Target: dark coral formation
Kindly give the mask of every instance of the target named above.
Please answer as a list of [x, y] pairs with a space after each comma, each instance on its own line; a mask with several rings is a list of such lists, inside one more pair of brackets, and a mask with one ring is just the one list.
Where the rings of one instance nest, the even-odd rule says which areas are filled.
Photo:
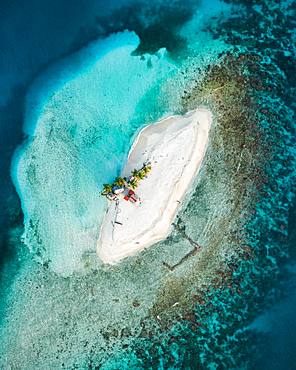
[[154, 1], [148, 2], [144, 5], [140, 2], [135, 2], [130, 5], [115, 11], [111, 18], [117, 21], [111, 22], [102, 16], [97, 18], [100, 30], [104, 36], [117, 32], [123, 31], [127, 29], [135, 31], [140, 38], [140, 44], [134, 53], [135, 55], [139, 55], [147, 53], [156, 53], [159, 49], [164, 47], [175, 55], [182, 53], [186, 48], [186, 40], [178, 32], [185, 23], [190, 20], [195, 10], [199, 6], [199, 1], [187, 0], [185, 4], [183, 1], [177, 0], [170, 1], [165, 0], [161, 2]]
[[[206, 368], [212, 364], [218, 368], [240, 368], [246, 365], [257, 343], [247, 328], [254, 315], [277, 297], [278, 291], [273, 287], [280, 274], [281, 264], [289, 255], [287, 215], [292, 193], [294, 159], [291, 152], [295, 135], [295, 56], [293, 52], [292, 31], [295, 26], [295, 5], [285, 6], [283, 2], [262, 0], [227, 1], [245, 5], [244, 18], [240, 13], [212, 28], [213, 34], [234, 46], [233, 51], [220, 56], [219, 63], [208, 67], [205, 72], [192, 68], [180, 73], [191, 77], [182, 98], [184, 112], [203, 104], [213, 111], [215, 119], [211, 134], [210, 145], [200, 177], [191, 200], [179, 216], [174, 232], [166, 243], [169, 249], [175, 240], [201, 245], [201, 250], [180, 263], [171, 271], [163, 266], [163, 275], [156, 275], [162, 282], [157, 301], [149, 312], [150, 316], [142, 319], [139, 328], [109, 325], [97, 332], [96, 326], [99, 320], [104, 320], [96, 310], [96, 297], [100, 298], [98, 288], [101, 277], [95, 268], [90, 275], [59, 281], [70, 303], [61, 320], [64, 326], [56, 338], [56, 359], [61, 362], [61, 368], [68, 368], [64, 361], [76, 350], [76, 341], [84, 355], [84, 365], [74, 359], [71, 368], [82, 368], [96, 369], [105, 364], [118, 341], [123, 349], [120, 368], [143, 368], [147, 369], [168, 368]], [[161, 30], [155, 22], [142, 29], [142, 22], [127, 11], [118, 15], [118, 25], [104, 25], [106, 34], [130, 25], [129, 29], [137, 29], [144, 36], [138, 52], [155, 51], [161, 46], [184, 51], [183, 40], [177, 35], [179, 27], [190, 18], [191, 10], [182, 9], [180, 20], [174, 18], [174, 12], [166, 13], [175, 24], [166, 30], [152, 44], [148, 36]], [[148, 276], [151, 266], [143, 267], [143, 258], [136, 259], [128, 266], [132, 272], [129, 282], [138, 279], [137, 269]], [[49, 286], [58, 285], [54, 276], [38, 274], [38, 285], [32, 283], [29, 291], [40, 290], [49, 282]], [[140, 298], [134, 297], [128, 302], [130, 309], [125, 315], [140, 311], [144, 305]], [[44, 355], [45, 345], [38, 347], [38, 337], [28, 349], [40, 358]], [[81, 315], [83, 322], [91, 322], [86, 330], [87, 339], [79, 337], [78, 323]], [[127, 276], [115, 268], [109, 280], [114, 284]], [[110, 297], [115, 306], [127, 296]], [[106, 345], [103, 349], [94, 338], [104, 337]], [[58, 296], [50, 302], [55, 309], [61, 300]], [[90, 312], [77, 309], [87, 304], [94, 309]], [[89, 294], [88, 300], [82, 304], [81, 291]], [[198, 79], [203, 72], [203, 79]]]
[[[295, 89], [295, 56], [292, 49], [292, 31], [295, 27], [295, 9], [291, 6], [287, 9], [278, 2], [260, 1], [253, 5], [248, 1], [245, 19], [237, 16], [220, 25], [212, 32], [235, 46], [233, 52], [221, 56], [221, 64], [209, 67], [201, 83], [196, 82], [195, 87], [184, 90], [183, 103], [185, 112], [199, 105], [208, 106], [213, 111], [216, 122], [211, 134], [210, 147], [204, 167], [204, 174], [189, 205], [185, 211], [187, 224], [182, 227], [192, 236], [193, 240], [201, 241], [204, 249], [199, 259], [192, 264], [192, 277], [171, 276], [151, 313], [159, 317], [159, 326], [163, 333], [157, 343], [145, 340], [141, 343], [138, 353], [146, 367], [153, 367], [160, 359], [166, 366], [191, 366], [202, 367], [211, 363], [227, 368], [241, 366], [249, 361], [256, 345], [247, 327], [256, 313], [275, 300], [278, 294], [274, 287], [280, 273], [281, 265], [289, 255], [287, 239], [289, 205], [292, 199], [295, 177], [293, 151], [293, 138], [295, 134], [295, 103], [293, 98]], [[195, 218], [202, 205], [210, 212], [212, 206], [207, 198], [211, 194], [206, 190], [220, 188], [227, 192], [227, 213], [218, 216], [210, 229], [210, 237], [204, 239], [197, 228], [190, 231], [190, 222], [194, 223]], [[232, 258], [221, 258], [218, 253], [226, 247]], [[169, 308], [177, 301], [181, 304], [173, 311]], [[200, 285], [200, 272], [207, 284]], [[172, 324], [173, 314], [178, 323]], [[165, 320], [168, 311], [170, 318]]]

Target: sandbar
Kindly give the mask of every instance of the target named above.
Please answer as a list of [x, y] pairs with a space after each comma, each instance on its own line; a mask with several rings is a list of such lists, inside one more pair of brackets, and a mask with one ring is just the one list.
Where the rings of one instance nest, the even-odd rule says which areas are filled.
[[212, 118], [211, 112], [203, 108], [199, 108], [182, 116], [178, 115], [171, 116], [143, 128], [137, 136], [130, 150], [127, 161], [121, 175], [128, 177], [132, 170], [141, 168], [144, 162], [151, 162], [152, 170], [145, 179], [141, 181], [135, 193], [141, 198], [137, 205], [123, 199], [116, 203], [108, 200], [108, 206], [101, 226], [99, 238], [97, 245], [97, 254], [103, 263], [114, 264], [166, 238], [172, 230], [172, 223], [179, 209], [186, 194], [190, 188], [198, 173], [205, 155], [207, 147]]

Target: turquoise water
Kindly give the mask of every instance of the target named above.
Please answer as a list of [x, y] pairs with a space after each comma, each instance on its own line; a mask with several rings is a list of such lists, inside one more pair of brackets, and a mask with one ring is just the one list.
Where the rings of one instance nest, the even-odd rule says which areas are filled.
[[[172, 2], [133, 3], [87, 4], [83, 11], [75, 2], [71, 7], [72, 21], [64, 20], [64, 7], [56, 5], [61, 16], [60, 22], [48, 10], [47, 32], [36, 32], [43, 27], [41, 20], [28, 51], [22, 44], [14, 66], [12, 53], [8, 57], [5, 94], [14, 83], [12, 76], [23, 67], [23, 74], [18, 83], [28, 83], [13, 103], [24, 108], [13, 115], [10, 105], [2, 114], [8, 122], [21, 123], [24, 136], [21, 143], [20, 127], [7, 150], [6, 168], [11, 164], [11, 177], [21, 203], [21, 212], [13, 194], [7, 192], [9, 227], [3, 227], [5, 246], [11, 253], [2, 268], [0, 369], [120, 369], [271, 368], [267, 363], [269, 348], [255, 349], [265, 338], [268, 314], [252, 322], [257, 314], [277, 300], [283, 289], [279, 282], [284, 273], [281, 266], [291, 256], [292, 234], [288, 221], [294, 190], [295, 166], [293, 76], [295, 51], [291, 42], [294, 8], [288, 3], [261, 1], [254, 6], [249, 2], [230, 1]], [[177, 220], [178, 227], [168, 239], [114, 267], [102, 265], [96, 256], [95, 249], [100, 224], [106, 203], [99, 195], [101, 184], [114, 178], [120, 171], [134, 137], [143, 126], [169, 114], [185, 112], [199, 104], [209, 106], [215, 115], [207, 157], [199, 177]], [[179, 264], [182, 259], [192, 248], [192, 239], [203, 246], [203, 252]], [[33, 11], [24, 19], [42, 19], [38, 5], [31, 3]], [[251, 166], [259, 161], [257, 152], [269, 159], [262, 169]], [[235, 104], [247, 88], [252, 99]], [[60, 39], [57, 45], [39, 48], [51, 39]], [[246, 116], [251, 130], [240, 131]], [[36, 55], [35, 70], [29, 68], [32, 55]], [[236, 190], [237, 178], [243, 181], [242, 190]], [[29, 55], [24, 66], [18, 60], [23, 55]], [[17, 15], [13, 28], [15, 35], [20, 19]], [[177, 267], [170, 272], [162, 262]], [[232, 91], [233, 78], [240, 86]], [[238, 141], [241, 150], [234, 152]], [[230, 65], [227, 75], [223, 68]], [[84, 24], [92, 25], [83, 31]], [[265, 146], [272, 148], [272, 156]]]
[[106, 206], [105, 200], [99, 196], [102, 184], [110, 181], [119, 174], [134, 136], [139, 128], [158, 117], [169, 109], [166, 102], [169, 97], [161, 95], [160, 84], [172, 74], [177, 67], [166, 57], [166, 51], [161, 49], [157, 55], [131, 56], [139, 43], [139, 39], [133, 32], [123, 32], [94, 43], [74, 57], [80, 65], [72, 70], [68, 67], [72, 62], [71, 57], [60, 66], [51, 70], [47, 77], [52, 83], [52, 77], [58, 74], [59, 78], [52, 87], [47, 87], [43, 95], [44, 85], [37, 80], [41, 93], [34, 86], [29, 97], [25, 130], [32, 138], [27, 146], [18, 152], [13, 171], [16, 185], [19, 190], [25, 215], [25, 228], [24, 241], [43, 261], [49, 263], [54, 271], [63, 275], [68, 275], [80, 268], [79, 262], [84, 252], [95, 252], [100, 222]]
[[[24, 130], [29, 136], [28, 144], [24, 144], [16, 153], [12, 171], [14, 182], [22, 202], [22, 207], [25, 217], [24, 243], [32, 250], [40, 261], [50, 265], [53, 271], [65, 276], [82, 269], [81, 257], [86, 253], [94, 253], [100, 225], [106, 205], [106, 201], [98, 196], [101, 184], [109, 182], [119, 174], [133, 139], [139, 129], [163, 116], [180, 111], [180, 72], [178, 78], [178, 70], [181, 66], [163, 47], [154, 54], [133, 55], [141, 42], [136, 33], [125, 31], [94, 42], [84, 49], [53, 66], [35, 81], [27, 96]], [[227, 47], [223, 42], [216, 41], [207, 33], [201, 30], [204, 19], [210, 19], [217, 9], [204, 4], [205, 17], [198, 14], [180, 30], [180, 34], [188, 40], [189, 55], [198, 51], [198, 56], [192, 55], [191, 61], [197, 59], [201, 67], [205, 65]], [[199, 40], [195, 40], [191, 35], [200, 30]], [[222, 9], [228, 10], [226, 4]]]

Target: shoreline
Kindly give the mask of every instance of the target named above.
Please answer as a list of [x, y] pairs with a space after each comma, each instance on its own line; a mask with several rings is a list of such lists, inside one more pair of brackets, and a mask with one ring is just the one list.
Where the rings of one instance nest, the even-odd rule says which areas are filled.
[[[136, 191], [141, 199], [141, 204], [136, 206], [122, 199], [117, 206], [114, 201], [109, 203], [101, 226], [99, 239], [97, 245], [97, 253], [103, 263], [114, 264], [147, 248], [166, 238], [170, 233], [172, 229], [171, 225], [183, 201], [198, 173], [207, 148], [208, 138], [212, 117], [211, 112], [203, 107], [182, 116], [169, 116], [140, 130], [131, 147], [126, 163], [122, 172], [122, 176], [128, 176], [133, 169], [138, 167], [147, 160], [151, 161], [152, 170], [148, 177], [142, 181]], [[114, 223], [119, 216], [122, 221], [122, 226]]]

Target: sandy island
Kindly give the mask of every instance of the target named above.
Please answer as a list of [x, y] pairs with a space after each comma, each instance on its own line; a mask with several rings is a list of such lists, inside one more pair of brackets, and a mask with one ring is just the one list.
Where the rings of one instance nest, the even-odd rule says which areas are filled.
[[97, 252], [100, 258], [104, 263], [115, 264], [124, 258], [132, 255], [164, 239], [170, 234], [173, 220], [177, 213], [183, 199], [199, 170], [206, 151], [212, 117], [210, 112], [205, 109], [197, 109], [196, 111], [192, 111], [183, 116], [171, 116], [151, 125], [145, 127], [138, 135], [130, 151], [127, 162], [122, 172], [122, 176], [128, 177], [133, 169], [141, 168], [144, 161], [151, 161], [152, 170], [135, 191], [140, 198], [140, 203], [136, 205], [128, 201], [121, 199], [119, 203], [108, 202], [108, 207], [103, 221], [97, 246]]

